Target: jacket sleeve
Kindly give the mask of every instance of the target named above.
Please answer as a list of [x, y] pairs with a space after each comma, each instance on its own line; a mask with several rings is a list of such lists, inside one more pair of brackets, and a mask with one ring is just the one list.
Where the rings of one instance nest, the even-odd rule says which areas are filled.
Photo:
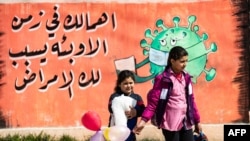
[[138, 95], [137, 103], [135, 108], [137, 113], [137, 115], [135, 116], [140, 117], [145, 109], [145, 105], [141, 97], [141, 96]]
[[194, 123], [195, 124], [200, 123], [200, 115], [196, 104], [195, 99], [193, 88], [192, 82], [191, 80], [191, 76], [187, 73], [186, 77], [185, 77], [188, 87], [187, 91], [188, 91], [189, 98], [188, 98], [191, 110], [190, 108], [189, 112], [190, 110], [189, 115], [191, 118], [191, 119]]
[[194, 122], [194, 124], [196, 124], [200, 122], [200, 115], [196, 104], [194, 95], [192, 83], [190, 78], [189, 81], [190, 79], [188, 86], [189, 84], [188, 89], [188, 94], [190, 94], [189, 98], [190, 100], [190, 104], [192, 105], [190, 105], [192, 109], [189, 110], [191, 111], [190, 114], [193, 114], [189, 116], [193, 118], [191, 120], [195, 121]]
[[193, 107], [193, 119], [195, 124], [200, 123], [200, 115], [195, 101], [194, 94], [192, 94], [191, 97], [191, 99]]
[[109, 98], [108, 105], [108, 109], [110, 113], [113, 113], [112, 108], [112, 100], [114, 99], [115, 95], [113, 93]]
[[162, 85], [161, 82], [161, 78], [162, 76], [160, 75], [158, 76], [156, 76], [154, 82], [153, 88], [148, 92], [147, 97], [147, 105], [143, 113], [142, 114], [141, 119], [145, 121], [146, 122], [150, 120], [151, 119], [155, 112], [155, 110], [157, 106], [158, 101], [159, 101], [161, 90], [162, 89], [161, 86]]

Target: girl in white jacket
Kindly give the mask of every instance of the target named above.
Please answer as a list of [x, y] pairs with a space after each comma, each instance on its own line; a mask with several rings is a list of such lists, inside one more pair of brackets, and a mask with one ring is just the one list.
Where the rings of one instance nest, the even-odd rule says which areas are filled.
[[[110, 113], [109, 126], [120, 125], [124, 125], [128, 127], [131, 131], [134, 128], [137, 123], [138, 116], [139, 118], [145, 108], [145, 107], [144, 103], [140, 95], [135, 93], [134, 92], [133, 90], [135, 81], [134, 74], [132, 71], [126, 70], [124, 70], [119, 73], [115, 88], [115, 92], [110, 96], [109, 101], [108, 108]], [[127, 141], [136, 141], [136, 137], [134, 133], [132, 131], [130, 135], [126, 140]]]

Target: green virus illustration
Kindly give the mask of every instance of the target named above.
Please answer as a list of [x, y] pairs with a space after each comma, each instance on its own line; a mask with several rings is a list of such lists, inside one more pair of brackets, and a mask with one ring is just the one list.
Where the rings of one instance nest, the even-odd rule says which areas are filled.
[[193, 77], [192, 82], [196, 83], [199, 76], [204, 72], [205, 74], [205, 80], [209, 81], [213, 80], [216, 74], [216, 68], [211, 68], [207, 69], [206, 66], [208, 54], [211, 52], [217, 52], [217, 45], [213, 42], [208, 49], [204, 43], [208, 38], [208, 34], [204, 33], [200, 36], [198, 33], [199, 29], [199, 25], [193, 25], [196, 20], [196, 16], [192, 15], [188, 17], [188, 27], [183, 27], [179, 25], [181, 19], [177, 16], [173, 18], [174, 27], [167, 27], [164, 23], [162, 19], [156, 20], [156, 25], [157, 29], [153, 31], [151, 29], [147, 29], [143, 35], [147, 38], [141, 40], [140, 45], [143, 50], [143, 55], [147, 57], [141, 62], [135, 65], [135, 69], [138, 69], [143, 66], [149, 64], [150, 66], [150, 75], [145, 77], [141, 77], [138, 75], [136, 75], [136, 82], [144, 82], [154, 78], [155, 76], [164, 71], [164, 70], [167, 65], [167, 60], [170, 50], [175, 46], [180, 46], [184, 47], [187, 51], [189, 55], [188, 56], [188, 63], [186, 67], [186, 71], [190, 73]]

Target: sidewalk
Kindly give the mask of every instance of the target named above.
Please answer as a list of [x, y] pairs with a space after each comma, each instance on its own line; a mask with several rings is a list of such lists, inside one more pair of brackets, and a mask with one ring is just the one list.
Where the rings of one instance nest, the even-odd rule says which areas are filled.
[[[28, 134], [38, 134], [42, 132], [50, 135], [55, 136], [69, 135], [73, 137], [74, 137], [80, 141], [84, 141], [94, 134], [96, 132], [85, 129], [87, 128], [81, 127], [65, 127], [59, 128], [61, 127], [56, 127], [54, 128], [12, 128], [0, 129], [0, 135], [3, 136], [10, 134], [10, 135], [15, 134], [25, 135]], [[225, 124], [202, 124], [202, 127], [204, 132], [207, 136], [209, 140], [210, 141], [223, 141], [223, 125]], [[162, 135], [161, 130], [149, 124], [143, 130], [140, 135], [137, 136], [138, 141], [142, 140], [143, 139], [154, 139], [154, 141], [164, 141], [164, 139]]]
[[[202, 124], [202, 127], [203, 131], [207, 136], [209, 140], [210, 141], [223, 141], [223, 128], [224, 124]], [[138, 140], [147, 139], [156, 139], [160, 141], [164, 141], [161, 130], [151, 125], [149, 125], [144, 129], [143, 129], [142, 133], [138, 136], [137, 137]]]

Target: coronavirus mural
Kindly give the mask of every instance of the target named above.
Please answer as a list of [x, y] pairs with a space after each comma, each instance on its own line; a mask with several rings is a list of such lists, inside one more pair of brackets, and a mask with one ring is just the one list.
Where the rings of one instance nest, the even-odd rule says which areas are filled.
[[141, 40], [140, 45], [143, 50], [143, 55], [147, 57], [141, 62], [135, 65], [135, 69], [138, 69], [143, 66], [149, 64], [151, 69], [149, 71], [151, 75], [144, 77], [136, 76], [136, 80], [138, 83], [147, 81], [154, 78], [158, 74], [162, 72], [167, 64], [167, 60], [169, 51], [175, 46], [181, 46], [185, 48], [189, 53], [188, 64], [186, 70], [193, 76], [192, 80], [195, 84], [197, 82], [197, 78], [204, 72], [206, 75], [206, 81], [210, 81], [213, 80], [216, 74], [216, 68], [206, 68], [208, 57], [209, 52], [217, 52], [217, 46], [215, 42], [211, 43], [210, 47], [205, 47], [205, 41], [208, 40], [208, 34], [204, 33], [201, 35], [198, 34], [199, 26], [193, 24], [196, 20], [196, 16], [190, 15], [188, 18], [188, 26], [180, 26], [180, 18], [176, 16], [173, 19], [174, 26], [170, 27], [167, 27], [162, 19], [158, 19], [156, 22], [156, 27], [159, 28], [154, 30], [150, 29], [146, 29], [144, 35], [146, 38]]

